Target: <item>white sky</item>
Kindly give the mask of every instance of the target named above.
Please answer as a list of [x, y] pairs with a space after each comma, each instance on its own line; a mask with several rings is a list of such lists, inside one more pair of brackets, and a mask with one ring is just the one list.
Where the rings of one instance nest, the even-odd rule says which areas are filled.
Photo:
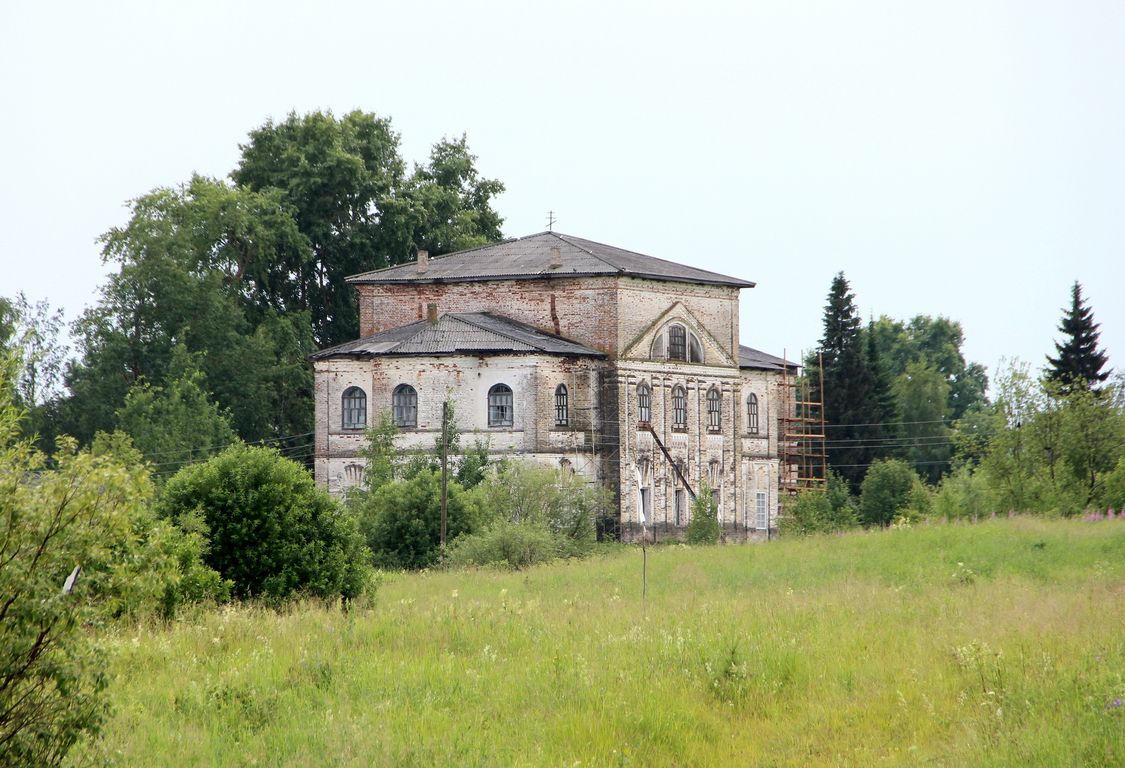
[[608, 2], [22, 2], [6, 0], [0, 8], [0, 294], [46, 298], [73, 316], [92, 301], [106, 273], [95, 238], [127, 218], [124, 201], [198, 173], [221, 177], [233, 169], [248, 131], [292, 110], [370, 111], [394, 119], [407, 161], [423, 161], [433, 141], [466, 132], [482, 173], [508, 185], [498, 204], [508, 237], [543, 231], [552, 208], [560, 231], [756, 281], [742, 296], [742, 342], [776, 354], [814, 347], [820, 335], [823, 304], [834, 272], [845, 270], [863, 315], [943, 314], [963, 322], [967, 357], [993, 369], [1001, 357], [1019, 357], [1039, 367], [1052, 345], [1072, 280], [1083, 282], [1115, 368], [1125, 347], [1125, 88], [1125, 2], [1084, 0], [938, 1]]

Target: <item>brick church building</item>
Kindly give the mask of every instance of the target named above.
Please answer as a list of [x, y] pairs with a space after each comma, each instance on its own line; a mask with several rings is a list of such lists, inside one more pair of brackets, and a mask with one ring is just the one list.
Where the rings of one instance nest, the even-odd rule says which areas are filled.
[[404, 448], [432, 449], [441, 427], [442, 401], [452, 399], [463, 446], [477, 437], [488, 442], [491, 452], [564, 468], [610, 488], [619, 502], [621, 537], [638, 538], [642, 519], [656, 536], [678, 536], [691, 516], [691, 496], [705, 483], [712, 491], [728, 538], [759, 538], [776, 529], [781, 472], [778, 454], [778, 418], [783, 401], [782, 378], [796, 372], [794, 364], [739, 344], [739, 292], [753, 283], [555, 232], [546, 232], [433, 258], [419, 252], [417, 261], [347, 278], [358, 292], [361, 338], [315, 353], [315, 476], [335, 495], [362, 481], [364, 430], [388, 410], [401, 431], [396, 441]]

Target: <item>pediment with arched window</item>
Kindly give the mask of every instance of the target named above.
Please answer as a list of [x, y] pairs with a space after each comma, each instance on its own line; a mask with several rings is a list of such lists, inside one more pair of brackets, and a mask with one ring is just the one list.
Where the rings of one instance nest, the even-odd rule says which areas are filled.
[[628, 359], [661, 361], [726, 366], [735, 364], [732, 358], [698, 320], [681, 303], [676, 302], [627, 346], [623, 358]]

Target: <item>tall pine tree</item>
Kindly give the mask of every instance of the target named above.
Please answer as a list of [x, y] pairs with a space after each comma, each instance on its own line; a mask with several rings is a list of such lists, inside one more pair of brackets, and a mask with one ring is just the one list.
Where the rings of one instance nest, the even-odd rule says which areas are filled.
[[858, 492], [868, 465], [876, 458], [884, 454], [889, 424], [892, 420], [891, 401], [887, 394], [887, 381], [878, 375], [878, 360], [873, 359], [861, 331], [861, 324], [847, 280], [842, 272], [833, 278], [824, 315], [824, 335], [820, 343], [823, 362], [824, 390], [820, 392], [817, 377], [811, 376], [813, 399], [822, 401], [827, 425], [827, 449], [829, 466], [847, 480], [854, 493]]
[[1050, 365], [1046, 373], [1048, 379], [1058, 383], [1064, 392], [1079, 390], [1099, 390], [1099, 385], [1108, 378], [1110, 371], [1102, 371], [1108, 359], [1106, 354], [1098, 349], [1099, 324], [1094, 322], [1092, 309], [1084, 304], [1080, 282], [1075, 281], [1071, 293], [1071, 304], [1058, 328], [1065, 336], [1063, 343], [1056, 342], [1057, 358], [1046, 356]]

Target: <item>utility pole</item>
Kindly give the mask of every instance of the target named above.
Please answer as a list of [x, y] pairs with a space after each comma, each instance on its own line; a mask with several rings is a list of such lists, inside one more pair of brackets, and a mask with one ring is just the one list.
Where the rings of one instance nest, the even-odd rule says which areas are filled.
[[440, 510], [440, 538], [441, 560], [444, 564], [446, 552], [447, 534], [447, 504], [448, 482], [448, 457], [449, 435], [449, 399], [444, 399], [442, 410], [441, 457], [441, 487]]

